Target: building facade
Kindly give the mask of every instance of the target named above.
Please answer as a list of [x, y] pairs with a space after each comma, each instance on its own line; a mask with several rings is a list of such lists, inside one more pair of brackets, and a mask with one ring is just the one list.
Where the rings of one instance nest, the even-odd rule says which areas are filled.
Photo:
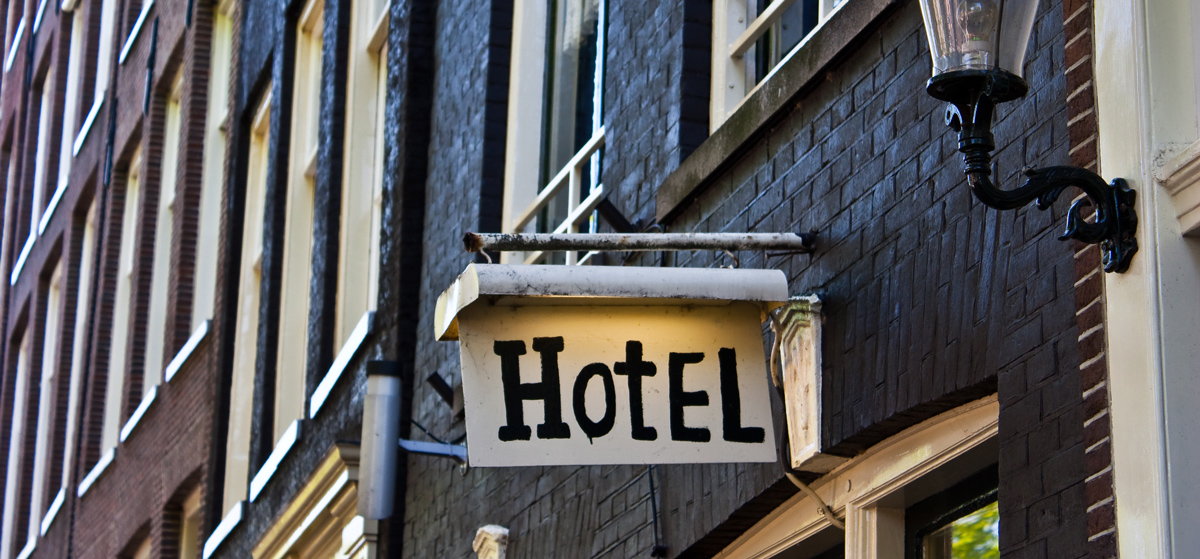
[[[43, 557], [720, 557], [724, 558], [1187, 557], [1194, 510], [1190, 480], [1195, 316], [1194, 182], [1200, 13], [1189, 2], [1042, 0], [1023, 69], [1031, 91], [997, 111], [995, 178], [1012, 187], [1026, 166], [1074, 165], [1128, 180], [1138, 192], [1139, 251], [1128, 274], [1104, 274], [1097, 246], [1058, 241], [1069, 197], [1048, 209], [992, 210], [971, 196], [943, 103], [924, 93], [931, 60], [918, 0], [640, 0], [8, 0], [0, 93], [0, 161], [4, 166], [0, 354], [0, 472], [4, 472], [0, 559]], [[390, 473], [392, 514], [376, 520], [359, 514], [358, 503], [379, 486], [361, 465], [369, 368], [382, 364], [399, 379], [399, 436], [412, 441], [462, 445], [473, 410], [464, 404], [459, 342], [437, 341], [438, 298], [468, 266], [519, 265], [774, 269], [786, 275], [789, 295], [819, 298], [811, 420], [816, 460], [794, 469], [785, 435], [790, 384], [769, 392], [780, 460], [772, 463], [471, 467], [443, 457], [404, 452]], [[466, 253], [461, 242], [467, 232], [814, 232], [812, 252], [716, 251]], [[772, 360], [773, 332], [763, 324], [764, 353]]]

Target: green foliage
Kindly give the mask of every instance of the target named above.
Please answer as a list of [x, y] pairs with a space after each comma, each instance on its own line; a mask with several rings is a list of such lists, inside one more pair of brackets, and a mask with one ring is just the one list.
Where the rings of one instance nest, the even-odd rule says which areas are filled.
[[994, 502], [989, 505], [953, 523], [952, 548], [952, 558], [957, 559], [999, 559], [998, 530], [999, 526], [998, 505]]

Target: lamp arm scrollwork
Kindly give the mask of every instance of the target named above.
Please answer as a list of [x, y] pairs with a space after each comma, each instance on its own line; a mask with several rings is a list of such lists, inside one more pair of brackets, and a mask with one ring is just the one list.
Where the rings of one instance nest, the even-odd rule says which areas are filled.
[[[959, 132], [959, 151], [963, 153], [968, 184], [976, 198], [985, 205], [1000, 210], [1018, 209], [1036, 201], [1039, 209], [1046, 210], [1055, 202], [1066, 188], [1073, 187], [1082, 191], [1086, 197], [1075, 201], [1067, 211], [1065, 231], [1059, 239], [1073, 239], [1100, 246], [1105, 272], [1125, 272], [1138, 248], [1135, 236], [1138, 221], [1135, 210], [1136, 192], [1129, 188], [1125, 180], [1118, 178], [1109, 183], [1095, 173], [1083, 168], [1067, 166], [1054, 166], [1038, 169], [1023, 169], [1026, 180], [1021, 186], [1010, 190], [998, 188], [991, 180], [991, 152], [996, 148], [990, 128], [994, 109], [993, 97], [989, 87], [952, 101], [947, 109], [946, 123]], [[1086, 221], [1085, 210], [1095, 207], [1096, 218], [1093, 222]]]

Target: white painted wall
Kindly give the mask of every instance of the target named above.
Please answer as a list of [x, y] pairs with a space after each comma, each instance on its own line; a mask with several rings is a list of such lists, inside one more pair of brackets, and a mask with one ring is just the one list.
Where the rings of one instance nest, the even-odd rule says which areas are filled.
[[1191, 557], [1200, 545], [1200, 486], [1193, 473], [1200, 468], [1200, 442], [1192, 435], [1200, 431], [1200, 409], [1194, 404], [1200, 393], [1200, 343], [1200, 241], [1182, 236], [1174, 199], [1157, 178], [1162, 167], [1198, 139], [1194, 47], [1192, 34], [1194, 3], [1190, 0], [1115, 0], [1096, 4], [1096, 57], [1094, 61], [1098, 107], [1100, 167], [1105, 178], [1124, 177], [1138, 192], [1139, 250], [1127, 274], [1106, 274], [1107, 333], [1119, 545], [1121, 556], [1142, 558]]

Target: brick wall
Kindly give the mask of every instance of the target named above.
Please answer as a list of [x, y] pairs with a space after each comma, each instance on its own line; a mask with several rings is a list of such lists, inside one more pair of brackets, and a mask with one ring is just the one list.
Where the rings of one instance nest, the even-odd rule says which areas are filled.
[[[6, 295], [4, 315], [16, 306], [43, 317], [45, 280], [61, 258], [63, 265], [63, 316], [56, 374], [60, 374], [52, 399], [52, 450], [43, 511], [57, 493], [64, 454], [69, 373], [72, 361], [84, 361], [80, 424], [64, 502], [47, 534], [39, 539], [33, 557], [112, 557], [149, 535], [154, 541], [154, 556], [175, 556], [177, 547], [162, 547], [173, 529], [164, 521], [170, 500], [203, 485], [209, 457], [214, 393], [219, 370], [215, 367], [215, 343], [202, 342], [173, 380], [159, 388], [158, 396], [129, 438], [118, 447], [117, 457], [81, 500], [74, 489], [98, 458], [108, 360], [112, 294], [124, 196], [123, 175], [135, 146], [144, 145], [143, 196], [139, 215], [142, 262], [149, 262], [154, 236], [176, 230], [176, 224], [155, 224], [159, 178], [156, 154], [161, 145], [166, 91], [174, 74], [166, 71], [186, 65], [197, 55], [206, 58], [199, 71], [206, 71], [211, 18], [200, 17], [187, 26], [189, 0], [158, 0], [124, 64], [115, 63], [133, 21], [119, 22], [114, 37], [114, 71], [107, 98], [72, 164], [67, 189], [28, 258], [19, 281]], [[22, 42], [31, 46], [27, 57], [17, 56], [22, 68], [54, 68], [54, 102], [59, 111], [64, 101], [70, 19], [48, 1], [38, 33], [31, 34], [31, 19]], [[84, 214], [95, 200], [101, 222], [95, 263], [109, 263], [100, 276], [92, 276], [87, 305], [89, 330], [84, 355], [73, 354], [76, 292], [82, 274], [95, 274], [95, 270], [79, 270]], [[98, 50], [99, 0], [80, 2], [78, 24], [87, 26], [77, 127], [92, 107], [95, 55]], [[20, 94], [19, 81], [10, 81], [1, 101], [5, 123], [35, 125], [36, 112]], [[150, 269], [144, 264], [134, 271], [139, 280], [133, 298], [143, 303], [133, 311], [134, 343], [120, 350], [135, 351], [149, 334], [145, 325]], [[116, 168], [112, 185], [103, 185], [110, 121], [114, 126]], [[136, 369], [126, 383], [125, 418], [141, 400], [140, 378]], [[51, 195], [57, 178], [59, 137], [52, 137], [48, 171]], [[171, 298], [184, 300], [191, 273], [171, 279]], [[195, 234], [174, 236], [173, 254], [190, 254]], [[168, 360], [190, 332], [167, 331]], [[12, 148], [26, 153], [35, 147], [13, 127]], [[200, 127], [181, 144], [181, 167], [188, 161]], [[194, 96], [203, 110], [204, 80], [198, 88], [184, 92], [185, 111]], [[10, 248], [22, 232], [14, 219], [4, 226]], [[153, 100], [149, 114], [142, 114], [148, 74]], [[19, 323], [7, 319], [5, 339], [10, 339]], [[27, 322], [40, 345], [41, 323]], [[197, 10], [209, 9], [206, 3], [195, 2]], [[35, 364], [40, 364], [41, 352], [34, 352]], [[6, 279], [13, 260], [8, 259], [5, 270]], [[177, 216], [186, 213], [176, 201]], [[31, 14], [39, 3], [28, 2]], [[182, 181], [181, 190], [196, 182]], [[199, 154], [190, 157], [195, 166]]]
[[[1076, 300], [1082, 391], [1084, 401], [1083, 424], [1084, 465], [1089, 556], [1100, 559], [1117, 557], [1117, 540], [1111, 447], [1105, 326], [1104, 275], [1098, 246], [1077, 243], [1075, 253]], [[1063, 3], [1068, 113], [1071, 164], [1098, 172], [1098, 154], [1096, 102], [1093, 84], [1093, 4], [1087, 1], [1068, 0]]]

